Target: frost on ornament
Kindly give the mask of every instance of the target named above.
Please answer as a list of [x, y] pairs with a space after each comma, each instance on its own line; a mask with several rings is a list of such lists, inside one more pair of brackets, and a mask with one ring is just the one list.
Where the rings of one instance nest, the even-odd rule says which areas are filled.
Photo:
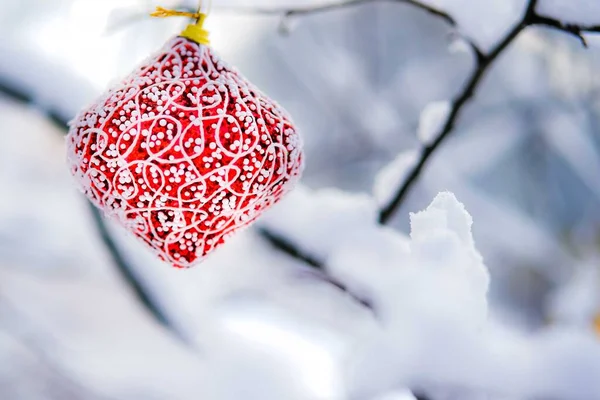
[[90, 107], [79, 114], [72, 123], [68, 138], [68, 157], [72, 173], [87, 196], [109, 216], [117, 219], [153, 249], [161, 259], [181, 268], [190, 267], [222, 244], [235, 232], [255, 220], [263, 211], [281, 198], [300, 176], [303, 160], [300, 137], [286, 112], [215, 55], [211, 48], [182, 37], [171, 39], [162, 50]]

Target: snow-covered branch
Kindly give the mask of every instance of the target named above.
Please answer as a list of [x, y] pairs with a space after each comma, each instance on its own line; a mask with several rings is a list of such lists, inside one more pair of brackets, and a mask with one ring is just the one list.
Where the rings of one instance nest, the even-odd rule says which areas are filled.
[[469, 77], [463, 90], [454, 100], [440, 131], [431, 142], [421, 149], [420, 157], [405, 179], [397, 189], [391, 201], [380, 212], [380, 222], [385, 224], [391, 220], [417, 181], [424, 168], [440, 146], [454, 131], [455, 125], [465, 105], [469, 102], [476, 92], [483, 78], [492, 65], [526, 28], [532, 26], [546, 26], [566, 32], [576, 36], [580, 39], [584, 46], [588, 45], [582, 33], [586, 32], [600, 32], [600, 25], [580, 25], [572, 23], [564, 23], [557, 19], [538, 14], [537, 10], [538, 0], [529, 0], [526, 10], [521, 20], [515, 24], [514, 28], [505, 35], [492, 50], [486, 53], [476, 52], [476, 67]]

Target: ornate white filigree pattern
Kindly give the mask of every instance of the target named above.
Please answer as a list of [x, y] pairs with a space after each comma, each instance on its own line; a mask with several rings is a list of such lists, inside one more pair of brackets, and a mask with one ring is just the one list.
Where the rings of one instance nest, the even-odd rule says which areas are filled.
[[110, 216], [116, 218], [158, 253], [159, 257], [177, 267], [190, 267], [223, 243], [232, 233], [249, 224], [290, 189], [301, 173], [303, 161], [301, 140], [286, 112], [258, 90], [235, 70], [220, 60], [210, 48], [180, 37], [173, 39], [158, 53], [88, 109], [80, 113], [72, 123], [68, 138], [68, 157], [71, 169], [81, 188], [92, 201]]

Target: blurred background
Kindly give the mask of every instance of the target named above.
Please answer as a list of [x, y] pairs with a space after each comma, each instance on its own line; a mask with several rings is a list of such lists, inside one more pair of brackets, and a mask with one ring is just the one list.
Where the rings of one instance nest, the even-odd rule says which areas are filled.
[[[67, 120], [181, 29], [187, 21], [176, 18], [161, 20], [145, 17], [156, 5], [196, 7], [194, 2], [127, 0], [0, 0], [0, 399], [337, 399], [339, 380], [329, 360], [348, 346], [343, 332], [354, 329], [361, 307], [348, 307], [347, 299], [309, 274], [301, 263], [275, 251], [251, 229], [241, 234], [199, 268], [184, 272], [170, 270], [115, 226], [108, 226], [134, 277], [124, 277], [102, 239], [86, 201], [74, 188], [65, 163], [64, 130], [59, 121]], [[394, 219], [393, 227], [408, 233], [409, 213], [424, 208], [438, 191], [452, 190], [473, 216], [475, 240], [492, 274], [490, 305], [495, 317], [532, 332], [554, 323], [592, 330], [600, 321], [600, 121], [600, 41], [589, 35], [586, 50], [577, 39], [559, 32], [531, 27], [497, 61], [459, 121], [454, 135], [443, 145]], [[473, 56], [446, 22], [407, 4], [380, 3], [299, 17], [265, 16], [247, 12], [249, 7], [306, 6], [319, 1], [266, 0], [259, 2], [215, 0], [208, 24], [214, 49], [290, 112], [303, 134], [307, 159], [303, 183], [312, 188], [334, 187], [351, 192], [371, 193], [378, 172], [399, 155], [421, 147], [418, 134], [420, 115], [428, 104], [453, 98], [473, 68]], [[163, 326], [154, 320], [129, 282], [136, 280], [168, 319]], [[245, 316], [255, 313], [280, 321], [278, 326], [258, 326]], [[277, 328], [297, 333], [279, 336]]]

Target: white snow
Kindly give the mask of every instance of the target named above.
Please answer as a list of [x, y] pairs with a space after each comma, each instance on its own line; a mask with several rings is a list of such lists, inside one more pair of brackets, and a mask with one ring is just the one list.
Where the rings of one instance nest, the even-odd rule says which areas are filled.
[[417, 136], [423, 145], [429, 145], [440, 133], [448, 117], [451, 110], [451, 103], [446, 100], [442, 101], [438, 101], [430, 103], [425, 107], [421, 113], [418, 127]]

